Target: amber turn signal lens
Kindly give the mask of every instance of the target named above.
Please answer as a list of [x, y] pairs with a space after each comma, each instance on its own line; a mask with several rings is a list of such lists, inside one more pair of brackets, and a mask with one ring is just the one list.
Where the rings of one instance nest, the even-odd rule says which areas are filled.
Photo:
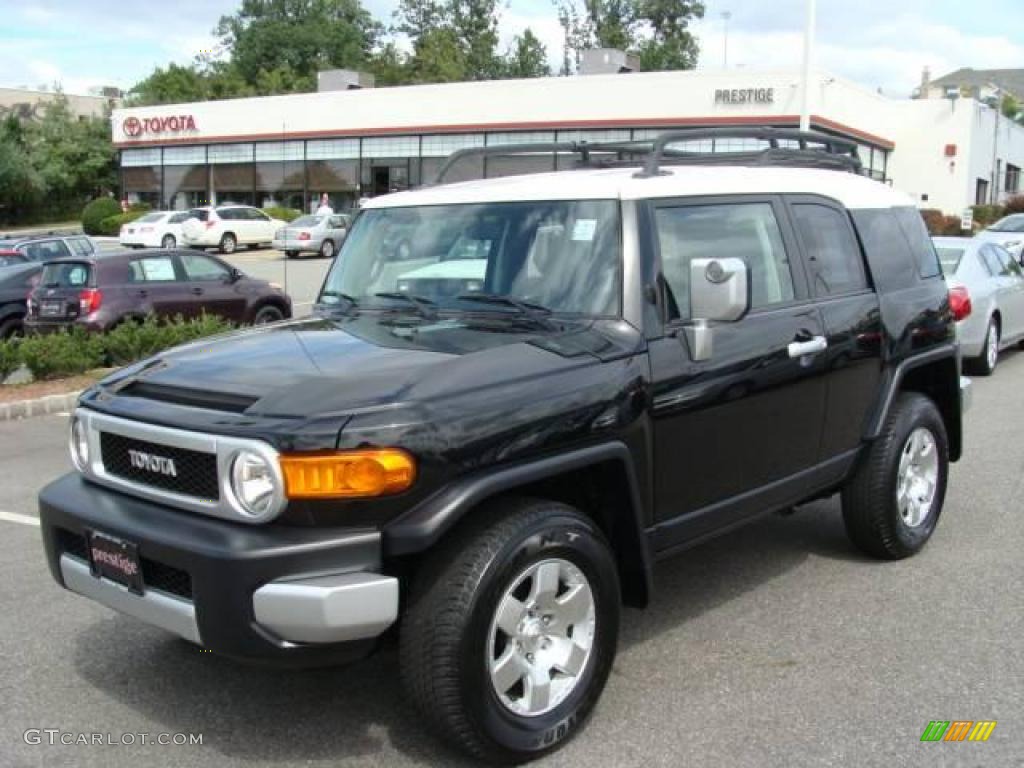
[[410, 488], [415, 479], [415, 461], [410, 455], [400, 449], [382, 449], [283, 455], [279, 460], [285, 480], [285, 495], [290, 499], [359, 498], [395, 494]]

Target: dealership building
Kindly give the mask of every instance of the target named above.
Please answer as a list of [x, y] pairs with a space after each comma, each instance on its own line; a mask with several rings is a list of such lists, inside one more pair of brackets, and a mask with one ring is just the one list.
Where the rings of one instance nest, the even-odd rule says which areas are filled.
[[[526, 142], [610, 141], [643, 140], [669, 129], [718, 126], [798, 126], [803, 82], [799, 72], [733, 70], [610, 74], [379, 88], [353, 87], [312, 93], [114, 110], [112, 121], [113, 140], [120, 152], [122, 194], [130, 200], [174, 209], [229, 202], [309, 208], [312, 200], [326, 191], [336, 209], [352, 206], [360, 199], [431, 182], [446, 157], [456, 149]], [[921, 207], [957, 213], [973, 203], [999, 202], [1018, 191], [1024, 159], [1024, 129], [973, 98], [893, 99], [824, 72], [815, 72], [808, 87], [812, 128], [856, 141], [863, 164], [872, 176], [912, 195]], [[557, 169], [573, 161], [552, 151], [526, 155], [477, 157], [458, 164], [450, 178], [478, 178]], [[718, 151], [751, 148], [746, 140], [719, 140], [699, 148]], [[348, 86], [367, 84], [353, 77]]]

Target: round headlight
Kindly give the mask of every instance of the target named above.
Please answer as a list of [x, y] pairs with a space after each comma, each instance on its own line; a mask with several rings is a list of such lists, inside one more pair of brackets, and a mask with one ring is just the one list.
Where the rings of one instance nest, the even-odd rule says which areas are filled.
[[85, 472], [89, 462], [89, 447], [87, 430], [85, 424], [81, 418], [76, 415], [72, 417], [70, 426], [69, 443], [71, 458], [76, 468], [81, 472]]
[[231, 488], [237, 500], [245, 513], [254, 517], [263, 517], [271, 510], [277, 495], [277, 482], [272, 468], [265, 459], [254, 453], [243, 451], [237, 455], [233, 462], [231, 472]]

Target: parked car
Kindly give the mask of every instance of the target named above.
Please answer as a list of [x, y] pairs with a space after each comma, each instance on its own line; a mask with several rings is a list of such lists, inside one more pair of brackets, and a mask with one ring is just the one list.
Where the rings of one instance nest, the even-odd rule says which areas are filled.
[[[615, 661], [622, 604], [645, 608], [654, 587], [655, 562], [769, 513], [840, 492], [845, 527], [854, 546], [878, 560], [905, 559], [925, 547], [942, 516], [950, 465], [962, 455], [962, 413], [969, 403], [971, 381], [962, 377], [948, 288], [914, 199], [859, 174], [855, 145], [833, 135], [753, 128], [741, 134], [773, 147], [732, 157], [663, 152], [667, 144], [739, 135], [736, 128], [678, 132], [635, 147], [636, 163], [462, 183], [377, 197], [367, 203], [325, 278], [315, 317], [172, 349], [110, 376], [82, 395], [68, 428], [73, 471], [41, 490], [39, 520], [50, 571], [60, 586], [221, 654], [293, 666], [360, 659], [394, 636], [408, 700], [435, 731], [482, 762], [504, 764], [539, 758], [577, 734], [600, 698]], [[400, 280], [449, 254], [452, 230], [465, 234], [463, 253], [488, 261], [481, 287], [450, 296], [451, 275], [402, 293]], [[904, 565], [892, 575], [897, 590], [933, 572]], [[408, 235], [412, 253], [387, 247], [397, 224]], [[665, 665], [701, 663], [684, 649]], [[551, 152], [550, 143], [516, 149], [517, 153]], [[743, 387], [718, 387], [742, 371]]]
[[0, 269], [12, 266], [16, 266], [30, 263], [30, 260], [23, 254], [14, 250], [0, 250]]
[[23, 262], [19, 264], [0, 268], [0, 341], [23, 334], [23, 323], [27, 308], [27, 298], [29, 293], [35, 286], [43, 268], [40, 264], [32, 262]]
[[119, 242], [122, 246], [134, 248], [149, 247], [153, 248], [174, 249], [182, 242], [182, 224], [193, 215], [188, 211], [158, 211], [148, 213], [138, 219], [122, 226], [119, 235]]
[[183, 243], [190, 248], [217, 248], [224, 254], [233, 253], [239, 245], [255, 246], [272, 244], [276, 232], [286, 224], [282, 221], [272, 218], [258, 208], [242, 205], [225, 205], [214, 207], [202, 207], [189, 210], [189, 217], [182, 225]]
[[995, 243], [1003, 247], [1020, 263], [1024, 263], [1024, 212], [1005, 216], [977, 234], [976, 237], [982, 240]]
[[331, 215], [309, 215], [300, 217], [277, 230], [272, 244], [274, 248], [285, 252], [286, 257], [290, 258], [302, 253], [318, 253], [324, 258], [332, 258], [344, 239], [351, 224], [351, 218], [346, 214], [333, 214]]
[[951, 298], [954, 303], [970, 302], [970, 315], [957, 323], [962, 355], [972, 371], [983, 376], [991, 375], [997, 364], [1000, 351], [1024, 339], [1024, 269], [1002, 246], [975, 238], [935, 237], [934, 241], [947, 281], [951, 288]]
[[290, 318], [292, 311], [291, 299], [275, 284], [249, 277], [236, 268], [210, 255], [190, 250], [139, 252], [130, 251], [105, 254], [88, 259], [60, 259], [45, 265], [38, 284], [29, 297], [25, 328], [28, 333], [50, 331], [75, 325], [94, 331], [108, 330], [124, 320], [144, 318], [150, 314], [166, 318], [180, 315], [186, 318], [197, 317], [204, 313], [218, 315], [238, 323], [264, 324]]
[[61, 235], [50, 233], [24, 236], [0, 235], [0, 250], [18, 252], [30, 260], [44, 263], [58, 258], [77, 257], [88, 257], [98, 252], [98, 248], [92, 239], [84, 235]]

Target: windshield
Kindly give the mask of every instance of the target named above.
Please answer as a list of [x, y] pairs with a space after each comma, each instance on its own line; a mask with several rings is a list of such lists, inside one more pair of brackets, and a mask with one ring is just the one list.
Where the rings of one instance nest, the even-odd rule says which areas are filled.
[[937, 246], [936, 249], [944, 275], [951, 275], [955, 273], [962, 257], [965, 251], [963, 248], [958, 248]]
[[1006, 232], [1024, 232], [1024, 214], [1014, 214], [1000, 219], [989, 227], [989, 231]]
[[320, 216], [303, 216], [294, 220], [289, 226], [306, 227], [314, 227], [322, 221], [324, 217]]
[[[343, 296], [353, 299], [361, 306], [394, 304], [394, 293], [428, 300], [440, 308], [480, 311], [506, 311], [530, 303], [554, 312], [592, 316], [617, 316], [620, 312], [620, 272], [621, 268], [619, 211], [617, 201], [591, 200], [583, 201], [521, 202], [369, 209], [358, 218], [326, 280], [321, 303], [338, 303]], [[465, 297], [472, 293], [490, 298], [488, 302]]]

